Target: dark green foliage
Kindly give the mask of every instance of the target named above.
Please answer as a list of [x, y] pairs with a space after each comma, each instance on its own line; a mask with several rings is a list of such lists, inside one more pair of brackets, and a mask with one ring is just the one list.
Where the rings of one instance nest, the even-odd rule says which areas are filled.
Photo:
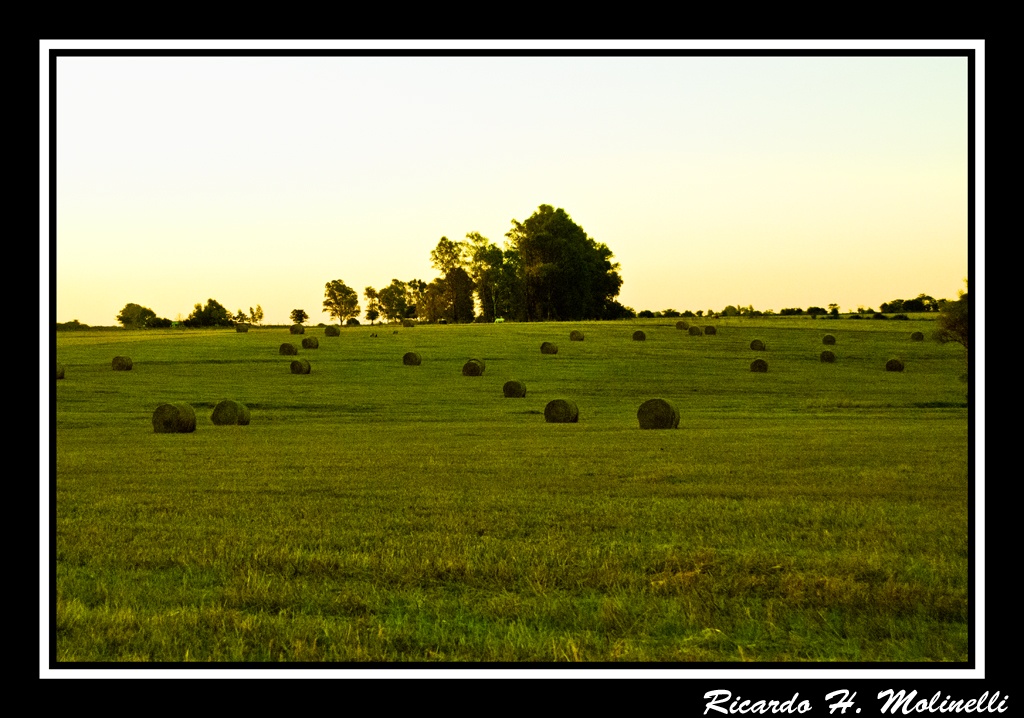
[[155, 433], [193, 433], [196, 428], [196, 416], [193, 407], [187, 403], [166, 403], [158, 406], [155, 410], [152, 417], [153, 428]]
[[822, 339], [822, 343], [826, 345], [836, 345], [836, 340], [835, 336], [830, 334], [826, 334]]
[[198, 303], [194, 306], [193, 312], [182, 322], [185, 327], [194, 328], [222, 326], [228, 327], [233, 325], [233, 318], [229, 311], [215, 300], [209, 298], [205, 307]]
[[360, 323], [358, 319], [354, 317], [350, 317], [352, 318], [347, 319], [345, 323], [346, 326], [352, 327], [356, 326], [360, 326]]
[[803, 314], [803, 308], [784, 308], [779, 311], [779, 316], [797, 316]]
[[925, 337], [923, 332], [916, 331], [911, 334], [910, 337], [912, 341], [923, 341]]
[[897, 314], [892, 317], [890, 317], [894, 320], [909, 320], [909, 317], [905, 314], [900, 313], [902, 314]]
[[937, 323], [938, 327], [935, 334], [935, 339], [943, 344], [951, 342], [959, 344], [970, 352], [970, 330], [971, 320], [969, 294], [966, 290], [961, 292], [957, 301], [944, 303]]
[[638, 318], [649, 319], [654, 318], [655, 316], [654, 312], [650, 310], [642, 310], [636, 314]]
[[483, 360], [473, 359], [469, 359], [464, 365], [462, 369], [462, 374], [465, 376], [482, 376], [485, 369], [485, 364]]
[[251, 413], [248, 407], [241, 403], [233, 400], [225, 399], [220, 402], [215, 406], [211, 416], [212, 423], [216, 425], [249, 425], [251, 418]]
[[522, 381], [514, 380], [509, 380], [503, 386], [503, 395], [507, 398], [524, 398], [526, 394], [526, 386]]
[[307, 359], [299, 359], [291, 361], [290, 369], [292, 374], [310, 374], [311, 368]]
[[340, 336], [341, 332], [340, 327], [334, 325], [330, 325], [325, 328], [325, 336], [331, 337], [335, 337]]
[[637, 417], [641, 429], [675, 429], [679, 427], [680, 413], [674, 405], [663, 399], [652, 399], [642, 403], [637, 412]]
[[830, 350], [823, 350], [820, 355], [820, 362], [825, 363], [833, 363], [836, 361], [836, 357], [835, 353]]
[[763, 341], [759, 339], [756, 339], [751, 341], [750, 345], [750, 349], [756, 351], [765, 351], [765, 345]]
[[304, 337], [301, 343], [302, 347], [306, 349], [317, 349], [319, 346], [318, 338], [311, 336], [309, 337]]
[[549, 402], [546, 406], [544, 411], [545, 421], [549, 423], [578, 423], [578, 408], [575, 403], [567, 400], [557, 399]]
[[130, 371], [133, 367], [133, 363], [130, 357], [124, 356], [115, 356], [112, 361], [112, 369], [115, 371]]
[[807, 307], [806, 314], [813, 316], [822, 315], [826, 315], [827, 313], [825, 309], [817, 306]]
[[89, 325], [81, 323], [76, 319], [69, 322], [61, 323], [56, 323], [55, 331], [76, 331], [90, 329]]
[[[328, 312], [330, 318], [335, 319], [341, 322], [358, 316], [360, 309], [356, 292], [339, 279], [327, 282], [325, 286], [325, 297], [322, 311]], [[306, 318], [296, 319], [293, 311], [293, 322], [302, 323]], [[371, 309], [376, 310], [376, 306], [370, 306]], [[372, 317], [371, 322], [376, 318]]]
[[892, 358], [887, 361], [885, 366], [886, 372], [900, 372], [904, 371], [905, 367], [904, 363], [900, 359], [896, 358]]
[[293, 309], [290, 313], [290, 317], [292, 322], [298, 325], [300, 325], [307, 321], [309, 317], [307, 313], [302, 309]]
[[558, 354], [558, 346], [550, 342], [543, 342], [541, 345], [540, 350], [542, 354]]
[[60, 380], [64, 379], [65, 375], [65, 366], [57, 361], [56, 366], [56, 380]]
[[572, 330], [569, 335], [570, 341], [584, 341], [584, 335], [581, 331], [577, 330]]
[[298, 348], [294, 344], [288, 343], [281, 343], [279, 350], [279, 354], [284, 355], [298, 355]]
[[156, 318], [155, 312], [150, 309], [134, 303], [128, 303], [121, 311], [115, 319], [126, 328], [131, 329], [138, 329], [148, 326], [149, 321]]
[[768, 363], [764, 359], [758, 358], [753, 361], [750, 366], [750, 371], [758, 373], [764, 373], [768, 371]]
[[417, 366], [421, 365], [421, 358], [419, 354], [414, 352], [408, 352], [403, 355], [403, 364], [410, 366]]
[[640, 330], [636, 330], [632, 335], [632, 339], [635, 341], [646, 341], [646, 334]]

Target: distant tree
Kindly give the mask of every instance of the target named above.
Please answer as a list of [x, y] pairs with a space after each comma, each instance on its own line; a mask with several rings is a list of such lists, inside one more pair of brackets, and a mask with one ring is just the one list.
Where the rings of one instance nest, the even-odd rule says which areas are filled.
[[835, 317], [839, 316], [839, 305], [831, 302], [828, 306], [830, 316]]
[[654, 318], [654, 313], [650, 310], [642, 310], [637, 313], [637, 317], [647, 319]]
[[406, 282], [407, 296], [407, 304], [406, 315], [410, 318], [420, 316], [419, 307], [428, 285], [425, 281], [418, 279], [413, 279]]
[[156, 318], [156, 313], [150, 309], [134, 303], [128, 303], [115, 318], [120, 323], [127, 329], [139, 329], [147, 327], [150, 321]]
[[242, 309], [238, 309], [235, 313], [234, 318], [237, 323], [246, 323], [249, 321], [249, 317]]
[[722, 315], [727, 317], [731, 317], [738, 316], [740, 313], [739, 309], [733, 305], [727, 305], [722, 311]]
[[260, 305], [256, 305], [255, 310], [250, 306], [249, 313], [252, 323], [257, 324], [261, 323], [264, 316], [263, 310]]
[[373, 324], [376, 319], [380, 316], [379, 295], [378, 290], [371, 286], [364, 287], [364, 297], [367, 303], [366, 314], [367, 319]]
[[662, 311], [661, 314], [663, 317], [670, 318], [675, 318], [680, 316], [680, 312], [674, 309], [669, 308]]
[[780, 316], [786, 316], [803, 315], [803, 308], [784, 308], [779, 311]]
[[406, 283], [394, 278], [390, 285], [378, 291], [380, 310], [388, 321], [398, 321], [406, 317], [408, 305], [408, 291]]
[[360, 310], [357, 293], [345, 284], [341, 279], [336, 279], [325, 284], [325, 298], [322, 311], [327, 312], [331, 318], [344, 322], [348, 319], [358, 317]]
[[291, 321], [295, 324], [302, 324], [306, 322], [309, 318], [308, 314], [304, 310], [300, 309], [293, 309], [290, 314]]
[[193, 312], [182, 322], [184, 326], [193, 328], [219, 326], [232, 326], [233, 318], [229, 311], [214, 299], [209, 298], [205, 307], [199, 303], [195, 304]]
[[811, 306], [806, 309], [806, 313], [813, 317], [819, 315], [824, 315], [828, 313], [825, 308], [817, 306]]
[[443, 235], [430, 255], [431, 265], [445, 276], [456, 268], [465, 266], [469, 250], [468, 242], [453, 242]]
[[[965, 363], [967, 370], [961, 378], [966, 379], [969, 371], [971, 346], [970, 341], [971, 319], [969, 293], [966, 288], [958, 293], [958, 301], [944, 301], [937, 322], [938, 327], [934, 334], [935, 340], [941, 343], [953, 343], [960, 344], [965, 350]], [[965, 288], [968, 283], [965, 279]]]

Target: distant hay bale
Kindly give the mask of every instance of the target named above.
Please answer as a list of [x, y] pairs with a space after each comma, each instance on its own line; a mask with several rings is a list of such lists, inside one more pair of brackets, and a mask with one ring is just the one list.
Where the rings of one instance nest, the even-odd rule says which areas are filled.
[[509, 380], [503, 386], [503, 395], [507, 398], [524, 398], [526, 394], [526, 386], [522, 381], [514, 380]]
[[421, 358], [419, 354], [414, 352], [408, 352], [403, 355], [402, 361], [404, 365], [413, 366], [417, 366], [421, 365]]
[[716, 327], [712, 326], [705, 326], [702, 332], [706, 335], [716, 335], [717, 331]]
[[756, 351], [765, 351], [765, 346], [764, 341], [757, 339], [751, 341], [750, 345], [750, 349]]
[[195, 411], [189, 403], [167, 403], [159, 405], [153, 413], [152, 421], [154, 433], [190, 433], [195, 431], [196, 425], [196, 418]]
[[319, 347], [318, 338], [311, 336], [309, 337], [304, 337], [301, 342], [302, 347], [306, 349], [316, 349]]
[[892, 358], [887, 361], [885, 368], [887, 372], [900, 372], [904, 371], [904, 363], [900, 359], [896, 358]]
[[911, 334], [911, 341], [923, 341], [925, 337], [923, 332], [916, 331]]
[[550, 342], [543, 342], [541, 345], [540, 350], [542, 354], [558, 354], [558, 346]]
[[239, 323], [235, 325], [236, 333], [248, 333], [250, 324]]
[[411, 328], [416, 326], [416, 323], [411, 319], [403, 319], [401, 322], [401, 326], [407, 328]]
[[64, 365], [57, 361], [57, 379], [64, 379]]
[[130, 371], [133, 367], [133, 362], [129, 357], [123, 356], [115, 356], [112, 361], [112, 370], [117, 371]]
[[310, 374], [311, 367], [307, 359], [299, 359], [291, 361], [291, 374]]
[[340, 336], [341, 332], [340, 327], [332, 325], [330, 325], [325, 328], [325, 336], [331, 337], [335, 337]]
[[767, 362], [763, 359], [758, 358], [751, 363], [750, 368], [751, 372], [763, 373], [768, 371], [768, 366]]
[[690, 326], [688, 329], [688, 334], [691, 336], [699, 336], [703, 333], [700, 327], [694, 326]]
[[688, 330], [690, 327], [688, 322], [680, 320], [676, 322], [676, 328], [679, 330]]
[[299, 324], [293, 324], [289, 329], [291, 334], [299, 335], [305, 333], [305, 327]]
[[832, 334], [827, 334], [822, 338], [822, 343], [826, 345], [836, 345], [836, 339]]
[[213, 410], [211, 417], [212, 423], [216, 425], [249, 425], [251, 416], [249, 408], [243, 404], [233, 400], [225, 399], [218, 403]]
[[565, 400], [557, 399], [549, 402], [546, 406], [544, 411], [545, 421], [549, 423], [578, 423], [578, 409], [575, 403]]
[[830, 350], [823, 350], [820, 355], [820, 361], [823, 363], [834, 363], [836, 360], [836, 355]]
[[662, 399], [652, 399], [642, 403], [637, 412], [637, 417], [641, 429], [673, 429], [678, 428], [680, 417], [678, 410], [670, 403]]
[[297, 347], [293, 344], [289, 343], [284, 343], [280, 345], [279, 353], [282, 355], [297, 355], [298, 351]]
[[644, 332], [640, 330], [638, 330], [633, 333], [632, 338], [635, 341], [646, 341], [646, 336]]
[[577, 330], [572, 330], [569, 335], [570, 341], [584, 341], [584, 335], [581, 331]]
[[467, 376], [482, 376], [485, 370], [485, 364], [483, 360], [475, 359], [469, 359], [464, 365], [462, 369], [462, 375]]

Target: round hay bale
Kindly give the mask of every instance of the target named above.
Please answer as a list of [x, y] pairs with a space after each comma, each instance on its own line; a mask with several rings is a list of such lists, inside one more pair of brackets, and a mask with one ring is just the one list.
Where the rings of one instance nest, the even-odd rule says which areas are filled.
[[896, 358], [892, 358], [887, 361], [885, 366], [886, 372], [900, 372], [904, 371], [905, 366], [901, 359]]
[[250, 325], [241, 323], [235, 325], [236, 331], [238, 333], [248, 333]]
[[401, 326], [405, 328], [411, 328], [416, 326], [416, 323], [411, 319], [403, 319], [401, 322]]
[[168, 403], [159, 405], [153, 413], [152, 421], [154, 433], [191, 433], [195, 431], [196, 425], [196, 416], [193, 407], [187, 403]]
[[717, 331], [716, 327], [712, 326], [705, 326], [702, 332], [706, 335], [716, 335]]
[[340, 327], [332, 325], [330, 325], [325, 328], [325, 336], [331, 337], [335, 337], [340, 336], [341, 332]]
[[509, 380], [503, 386], [503, 395], [507, 398], [524, 398], [526, 394], [526, 386], [522, 381], [514, 380]]
[[572, 330], [569, 335], [570, 341], [584, 341], [584, 335], [581, 331], [577, 330]]
[[820, 355], [820, 361], [823, 363], [834, 363], [836, 360], [836, 355], [830, 350], [823, 350]]
[[923, 332], [916, 331], [911, 334], [911, 341], [923, 341], [925, 337]]
[[558, 346], [550, 342], [543, 342], [540, 349], [542, 354], [558, 354]]
[[633, 333], [632, 338], [635, 341], [646, 341], [646, 336], [644, 332], [640, 330], [638, 330]]
[[688, 330], [690, 327], [688, 322], [680, 320], [676, 322], [676, 328], [679, 330]]
[[112, 361], [112, 370], [117, 371], [130, 371], [133, 367], [132, 361], [129, 357], [123, 356], [115, 356]]
[[309, 336], [311, 337], [304, 337], [301, 342], [302, 347], [306, 349], [318, 349], [319, 345], [317, 337]]
[[557, 399], [549, 402], [546, 406], [544, 411], [545, 421], [549, 423], [578, 423], [578, 409], [575, 403], [565, 400]]
[[211, 417], [212, 423], [216, 425], [249, 425], [251, 416], [250, 411], [245, 405], [233, 400], [225, 399], [218, 403], [213, 410]]
[[832, 334], [827, 334], [822, 338], [822, 343], [826, 345], [836, 345], [836, 339]]
[[482, 376], [485, 369], [485, 363], [481, 360], [475, 359], [471, 359], [465, 363], [462, 369], [462, 375], [467, 376]]
[[637, 412], [637, 417], [641, 429], [674, 429], [678, 428], [680, 417], [678, 410], [670, 403], [662, 399], [652, 399], [642, 403]]
[[413, 366], [417, 366], [421, 365], [421, 358], [419, 354], [414, 352], [408, 352], [403, 355], [402, 361], [404, 365]]
[[310, 365], [307, 359], [300, 359], [291, 361], [291, 373], [296, 374], [310, 374]]
[[305, 327], [299, 324], [293, 324], [289, 329], [290, 333], [296, 335], [300, 335], [305, 333]]
[[765, 346], [764, 341], [757, 339], [751, 341], [750, 345], [750, 349], [756, 351], [765, 351]]
[[753, 361], [750, 366], [751, 372], [763, 373], [768, 371], [768, 366], [767, 362], [763, 359], [758, 358]]
[[56, 366], [56, 380], [60, 380], [64, 379], [65, 373], [65, 366], [57, 361]]
[[282, 355], [297, 355], [298, 351], [297, 347], [293, 344], [289, 343], [284, 343], [280, 345], [279, 353]]
[[690, 326], [688, 329], [688, 334], [691, 336], [698, 336], [702, 335], [702, 331], [700, 327], [694, 326]]

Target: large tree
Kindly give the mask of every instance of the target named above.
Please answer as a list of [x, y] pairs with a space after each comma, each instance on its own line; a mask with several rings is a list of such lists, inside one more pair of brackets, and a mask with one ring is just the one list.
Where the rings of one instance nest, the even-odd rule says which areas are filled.
[[388, 321], [399, 321], [407, 316], [408, 300], [408, 288], [406, 283], [394, 278], [390, 285], [378, 291], [377, 295], [379, 299], [379, 309]]
[[229, 311], [214, 299], [210, 298], [205, 306], [198, 303], [195, 304], [193, 312], [183, 321], [184, 326], [191, 327], [231, 326], [233, 322], [233, 317]]
[[966, 371], [961, 378], [967, 380], [970, 366], [970, 352], [971, 348], [970, 335], [971, 316], [970, 311], [969, 292], [965, 289], [959, 293], [958, 301], [946, 301], [942, 303], [934, 338], [941, 343], [957, 343], [964, 347], [965, 351], [964, 359]]
[[325, 298], [322, 311], [328, 312], [330, 317], [344, 323], [346, 319], [358, 317], [360, 310], [357, 293], [349, 287], [340, 279], [336, 279], [325, 284]]
[[117, 321], [123, 325], [126, 329], [136, 329], [148, 327], [151, 321], [157, 318], [156, 313], [152, 310], [135, 303], [128, 303], [116, 317]]

